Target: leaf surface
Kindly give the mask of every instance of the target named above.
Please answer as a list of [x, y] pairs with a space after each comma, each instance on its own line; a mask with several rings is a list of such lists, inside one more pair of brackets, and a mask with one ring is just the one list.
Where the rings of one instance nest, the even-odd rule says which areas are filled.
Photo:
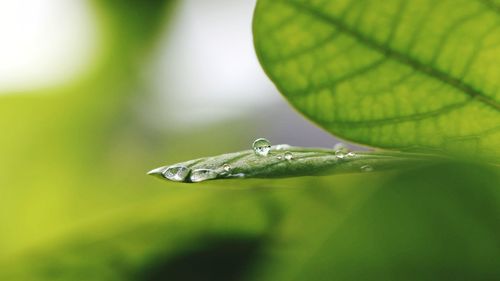
[[500, 9], [497, 1], [432, 1], [428, 0], [410, 1], [390, 0], [386, 1], [364, 0], [347, 1], [259, 0], [256, 7], [253, 26], [255, 48], [263, 68], [289, 102], [307, 117], [335, 135], [356, 142], [384, 148], [433, 147], [454, 147], [499, 154], [500, 134]]
[[[386, 151], [376, 152], [360, 152], [298, 147], [283, 144], [276, 146], [272, 146], [268, 156], [257, 155], [252, 150], [248, 150], [192, 160], [168, 166], [159, 167], [147, 173], [166, 180], [189, 183], [195, 183], [208, 180], [221, 179], [248, 178], [278, 178], [349, 173], [370, 172], [374, 170], [379, 171], [406, 168], [418, 165], [423, 165], [440, 158], [433, 155]], [[286, 150], [281, 148], [286, 145]]]

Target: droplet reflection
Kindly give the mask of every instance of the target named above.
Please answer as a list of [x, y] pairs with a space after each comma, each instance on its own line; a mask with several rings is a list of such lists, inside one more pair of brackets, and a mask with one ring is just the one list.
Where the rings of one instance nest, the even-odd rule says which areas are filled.
[[168, 179], [174, 181], [181, 182], [185, 180], [185, 179], [188, 175], [190, 171], [190, 169], [184, 166], [170, 166], [172, 167], [168, 167], [163, 173], [163, 176]]
[[259, 138], [254, 141], [252, 146], [254, 151], [256, 155], [261, 156], [267, 156], [271, 148], [271, 144], [267, 139], [263, 138]]
[[211, 169], [196, 169], [191, 172], [190, 178], [191, 182], [199, 182], [216, 178], [218, 175], [218, 173]]

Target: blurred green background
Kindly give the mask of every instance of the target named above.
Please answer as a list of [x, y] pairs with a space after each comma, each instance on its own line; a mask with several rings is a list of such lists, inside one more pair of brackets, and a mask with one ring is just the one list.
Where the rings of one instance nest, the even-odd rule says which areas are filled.
[[[189, 185], [160, 181], [144, 174], [151, 168], [188, 159], [246, 149], [256, 137], [266, 137], [277, 143], [318, 146], [333, 146], [336, 140], [307, 122], [287, 106], [259, 68], [252, 50], [250, 25], [254, 1], [96, 0], [70, 5], [66, 1], [45, 1], [53, 6], [61, 5], [60, 13], [48, 12], [38, 21], [29, 21], [41, 8], [28, 0], [22, 7], [0, 6], [4, 12], [19, 20], [0, 22], [4, 49], [0, 98], [0, 280], [466, 280], [500, 280], [500, 198], [498, 170], [477, 165], [452, 163], [411, 171], [272, 180], [235, 180]], [[49, 56], [42, 47], [63, 31], [71, 36], [56, 44], [55, 55]], [[27, 63], [15, 73], [9, 67], [31, 55], [22, 52], [39, 53], [39, 58]], [[37, 74], [44, 58], [51, 59]], [[49, 28], [40, 28], [44, 21], [51, 21]], [[28, 28], [16, 26], [17, 22], [27, 22]], [[30, 48], [21, 49], [18, 42], [25, 42]], [[36, 41], [21, 41], [37, 34]], [[65, 69], [73, 61], [76, 70]], [[65, 48], [83, 49], [73, 53]]]

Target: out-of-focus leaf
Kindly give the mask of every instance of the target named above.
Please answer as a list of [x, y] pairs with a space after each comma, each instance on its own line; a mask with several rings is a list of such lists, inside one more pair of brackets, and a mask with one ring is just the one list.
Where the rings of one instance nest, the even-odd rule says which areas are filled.
[[[299, 223], [305, 231], [293, 231], [295, 245], [273, 245], [271, 251], [275, 264], [270, 264], [260, 274], [258, 280], [461, 280], [498, 280], [500, 276], [500, 192], [498, 188], [499, 174], [497, 170], [474, 165], [454, 163], [442, 164], [400, 173], [383, 183], [377, 183], [378, 188], [351, 212], [324, 212], [308, 221], [308, 213], [304, 211], [302, 220], [295, 218], [287, 223]], [[366, 178], [365, 188], [373, 184]], [[308, 242], [310, 247], [303, 248]], [[338, 216], [342, 214], [340, 222]]]
[[386, 1], [364, 0], [313, 1], [299, 0], [259, 0], [255, 11], [253, 28], [256, 51], [264, 69], [288, 101], [310, 119], [337, 136], [360, 143], [387, 148], [428, 147], [454, 147], [498, 156], [500, 151], [500, 55], [500, 23], [498, 3], [491, 1], [438, 1], [422, 0], [414, 1], [394, 0]]
[[[38, 247], [17, 255], [13, 255], [0, 263], [0, 279], [7, 281], [14, 280], [179, 280], [252, 280], [251, 276], [266, 264], [274, 265], [269, 259], [269, 251], [274, 246], [297, 246], [308, 249], [318, 237], [323, 237], [323, 233], [316, 233], [314, 239], [297, 240], [297, 233], [314, 232], [331, 228], [373, 191], [375, 184], [381, 182], [380, 174], [373, 173], [353, 178], [345, 176], [295, 179], [268, 182], [251, 180], [219, 182], [218, 186], [208, 183], [182, 188], [183, 192], [145, 201], [102, 217]], [[321, 215], [329, 216], [329, 225], [303, 229], [303, 217]], [[362, 186], [358, 184], [364, 179], [369, 179], [370, 183]]]
[[[140, 171], [146, 168], [154, 152], [150, 143], [163, 136], [153, 135], [139, 126], [139, 119], [136, 113], [138, 97], [145, 98], [148, 92], [143, 89], [141, 71], [148, 62], [175, 0], [138, 1], [132, 0], [118, 1], [92, 1], [93, 12], [99, 29], [99, 51], [86, 72], [66, 84], [24, 93], [1, 93], [0, 98], [0, 127], [2, 131], [0, 141], [0, 228], [0, 258], [43, 241], [49, 237], [66, 231], [79, 222], [107, 211], [129, 205], [135, 200], [154, 195], [134, 186], [141, 186], [141, 178], [124, 171], [131, 170]], [[111, 191], [120, 190], [119, 194]]]

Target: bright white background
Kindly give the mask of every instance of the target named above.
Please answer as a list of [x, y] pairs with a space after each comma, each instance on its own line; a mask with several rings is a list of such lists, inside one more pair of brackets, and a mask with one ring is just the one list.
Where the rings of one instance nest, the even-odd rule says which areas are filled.
[[[141, 114], [155, 127], [165, 130], [175, 130], [181, 128], [196, 128], [233, 118], [253, 118], [258, 136], [265, 136], [277, 141], [300, 145], [331, 146], [336, 142], [331, 136], [313, 125], [290, 108], [261, 69], [254, 52], [251, 29], [251, 22], [255, 0], [181, 0], [161, 38], [151, 62], [145, 71], [145, 80], [151, 95]], [[57, 85], [77, 76], [90, 64], [99, 47], [99, 30], [90, 3], [84, 0], [0, 0], [0, 92], [16, 93], [38, 88]]]
[[65, 0], [0, 0], [0, 92], [9, 92], [24, 91], [59, 84], [81, 72], [91, 59], [96, 50], [97, 44], [97, 30], [90, 5], [85, 1]]

